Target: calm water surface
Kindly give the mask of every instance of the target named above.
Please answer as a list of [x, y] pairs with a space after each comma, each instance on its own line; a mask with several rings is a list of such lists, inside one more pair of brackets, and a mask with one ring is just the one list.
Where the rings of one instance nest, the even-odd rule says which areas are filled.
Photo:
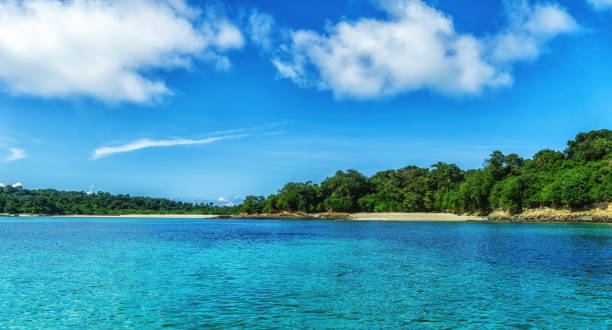
[[254, 327], [369, 328], [392, 327], [429, 328], [462, 327], [483, 328], [515, 327], [612, 329], [612, 225], [462, 223], [431, 223], [280, 221], [200, 220], [172, 219], [96, 219], [54, 218], [0, 219], [0, 327], [47, 328], [69, 327], [140, 328]]

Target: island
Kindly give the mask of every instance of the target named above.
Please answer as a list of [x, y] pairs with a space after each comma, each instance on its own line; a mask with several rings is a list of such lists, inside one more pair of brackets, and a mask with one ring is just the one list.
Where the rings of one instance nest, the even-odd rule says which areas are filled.
[[562, 151], [546, 149], [539, 151], [531, 158], [525, 159], [516, 154], [504, 154], [500, 151], [493, 151], [480, 168], [464, 170], [453, 164], [439, 162], [426, 168], [407, 166], [401, 169], [380, 171], [369, 177], [355, 170], [339, 171], [319, 183], [307, 182], [290, 182], [268, 197], [248, 195], [239, 206], [220, 206], [213, 203], [190, 203], [166, 199], [104, 193], [67, 192], [50, 189], [29, 190], [22, 187], [0, 186], [0, 214], [9, 215], [149, 216], [263, 219], [371, 220], [508, 221], [539, 222], [599, 222], [612, 223], [612, 130], [604, 129], [581, 133], [567, 143], [567, 148]]

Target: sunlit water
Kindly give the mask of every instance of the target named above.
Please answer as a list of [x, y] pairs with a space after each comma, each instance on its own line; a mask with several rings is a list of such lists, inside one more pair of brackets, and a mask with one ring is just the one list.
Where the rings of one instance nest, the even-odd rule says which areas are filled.
[[53, 218], [16, 219], [0, 217], [0, 327], [47, 328], [69, 327], [92, 328], [226, 327], [361, 328], [399, 327], [423, 328], [466, 327], [573, 328], [612, 329], [612, 226], [608, 225], [390, 222], [249, 221], [215, 220], [149, 219], [140, 220]]

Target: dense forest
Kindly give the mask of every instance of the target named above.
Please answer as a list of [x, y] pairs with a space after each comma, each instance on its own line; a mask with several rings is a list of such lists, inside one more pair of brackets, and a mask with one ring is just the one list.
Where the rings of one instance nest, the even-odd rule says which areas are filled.
[[550, 207], [577, 210], [599, 207], [604, 208], [612, 198], [612, 130], [600, 130], [578, 134], [563, 152], [546, 149], [538, 152], [530, 159], [524, 159], [515, 154], [504, 155], [501, 151], [493, 151], [480, 169], [463, 170], [454, 164], [439, 162], [428, 168], [408, 166], [398, 170], [390, 170], [379, 172], [368, 178], [355, 170], [341, 171], [317, 184], [311, 182], [299, 183], [289, 182], [275, 194], [268, 196], [247, 196], [240, 208], [241, 212], [252, 214], [268, 212], [291, 211], [314, 212], [325, 211], [406, 212], [448, 212], [486, 215], [495, 210], [504, 210], [514, 214], [522, 212], [526, 208]]
[[0, 213], [16, 214], [23, 213], [58, 215], [109, 215], [132, 214], [217, 214], [221, 215], [238, 213], [237, 207], [223, 207], [208, 203], [197, 204], [174, 201], [162, 198], [134, 197], [127, 195], [113, 195], [102, 192], [95, 193], [75, 192], [67, 192], [48, 189], [30, 190], [19, 187], [5, 186], [0, 188]]

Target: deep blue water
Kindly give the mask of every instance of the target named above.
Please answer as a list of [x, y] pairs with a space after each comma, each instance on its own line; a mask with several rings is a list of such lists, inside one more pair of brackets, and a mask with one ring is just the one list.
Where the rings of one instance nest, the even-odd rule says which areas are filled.
[[374, 328], [387, 327], [430, 328], [464, 327], [483, 328], [515, 327], [612, 329], [612, 225], [397, 222], [242, 221], [236, 220], [33, 218], [29, 219], [0, 218], [0, 328], [117, 327], [144, 328], [174, 327], [179, 328], [212, 327]]

